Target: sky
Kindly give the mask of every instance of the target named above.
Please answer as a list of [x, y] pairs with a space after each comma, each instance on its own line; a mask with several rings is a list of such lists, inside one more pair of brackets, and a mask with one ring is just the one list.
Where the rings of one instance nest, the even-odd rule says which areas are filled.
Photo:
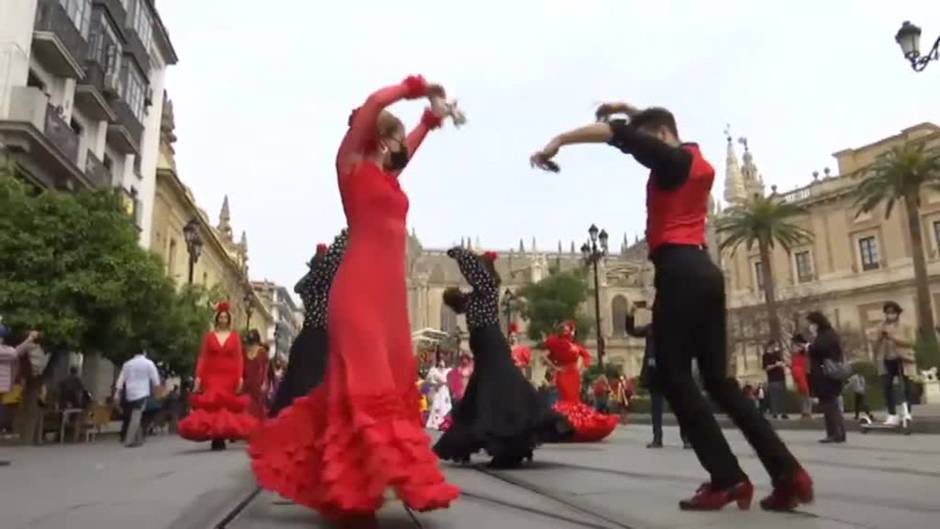
[[[181, 60], [167, 73], [167, 89], [175, 110], [179, 175], [214, 221], [227, 194], [236, 235], [247, 230], [252, 279], [269, 279], [291, 287], [301, 275], [318, 242], [328, 242], [345, 224], [334, 169], [335, 154], [351, 111], [373, 91], [415, 73], [442, 84], [466, 112], [468, 123], [458, 130], [449, 125], [431, 134], [401, 177], [410, 201], [408, 223], [426, 248], [446, 248], [469, 236], [487, 249], [530, 248], [534, 238], [540, 250], [582, 243], [592, 222], [609, 231], [615, 249], [623, 237], [643, 236], [646, 170], [609, 146], [573, 146], [561, 151], [559, 175], [530, 169], [527, 157], [558, 133], [591, 121], [597, 103], [623, 100], [638, 106], [665, 106], [676, 114], [682, 140], [698, 142], [717, 170], [714, 196], [723, 194], [727, 124], [734, 138], [745, 136], [765, 182], [784, 191], [809, 183], [813, 171], [838, 170], [832, 152], [868, 144], [924, 121], [940, 123], [940, 63], [915, 74], [902, 56], [893, 36], [905, 19], [924, 28], [922, 48], [929, 47], [940, 32], [940, 1], [795, 1], [790, 2], [582, 0], [373, 1], [315, 2], [304, 0], [158, 0], [157, 6]], [[425, 102], [405, 100], [390, 109], [408, 123], [416, 123]]]

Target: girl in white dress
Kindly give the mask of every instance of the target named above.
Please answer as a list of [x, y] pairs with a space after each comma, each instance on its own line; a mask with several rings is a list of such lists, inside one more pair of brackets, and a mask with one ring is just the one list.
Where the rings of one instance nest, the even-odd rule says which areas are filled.
[[430, 411], [426, 425], [427, 428], [434, 429], [439, 429], [451, 410], [451, 398], [449, 389], [446, 384], [447, 380], [447, 376], [450, 370], [446, 367], [443, 359], [439, 357], [437, 360], [436, 365], [429, 370], [427, 375], [426, 380], [430, 387], [428, 398], [430, 405]]

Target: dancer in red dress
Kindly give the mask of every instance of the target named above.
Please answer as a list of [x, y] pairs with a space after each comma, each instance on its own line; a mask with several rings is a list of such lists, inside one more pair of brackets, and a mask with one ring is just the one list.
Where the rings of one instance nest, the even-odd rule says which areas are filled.
[[428, 108], [415, 129], [405, 137], [403, 124], [384, 108], [402, 99], [444, 98], [444, 89], [415, 76], [374, 93], [353, 113], [336, 160], [339, 187], [348, 223], [348, 246], [330, 292], [328, 316], [328, 359], [324, 383], [278, 415], [280, 455], [252, 461], [260, 485], [320, 512], [326, 518], [346, 526], [375, 526], [374, 512], [382, 505], [385, 491], [391, 487], [407, 507], [422, 511], [447, 507], [459, 494], [459, 489], [445, 481], [420, 420], [419, 395], [415, 382], [417, 367], [412, 346], [407, 307], [405, 275], [406, 219], [408, 200], [397, 178], [430, 129], [439, 127], [441, 119]]
[[267, 346], [260, 341], [260, 337], [257, 330], [252, 330], [248, 342], [248, 347], [245, 353], [243, 378], [244, 382], [244, 390], [249, 398], [249, 412], [259, 420], [263, 419], [267, 413], [266, 397], [268, 388], [269, 374], [269, 356]]
[[220, 303], [216, 308], [215, 329], [205, 335], [197, 363], [194, 392], [190, 398], [191, 413], [178, 424], [178, 431], [182, 438], [194, 441], [211, 441], [213, 450], [224, 450], [226, 440], [246, 439], [258, 424], [257, 419], [246, 412], [249, 400], [248, 395], [240, 394], [243, 384], [244, 362], [240, 338], [237, 332], [230, 330], [231, 317], [227, 303]]
[[555, 410], [566, 417], [575, 431], [573, 442], [594, 442], [602, 440], [612, 433], [618, 424], [618, 416], [599, 413], [581, 401], [581, 370], [579, 366], [579, 359], [584, 367], [588, 367], [591, 362], [590, 353], [574, 340], [576, 330], [574, 322], [567, 322], [562, 325], [561, 334], [548, 336], [544, 343], [548, 350], [547, 359], [555, 371], [555, 382], [558, 392], [558, 400], [554, 406]]

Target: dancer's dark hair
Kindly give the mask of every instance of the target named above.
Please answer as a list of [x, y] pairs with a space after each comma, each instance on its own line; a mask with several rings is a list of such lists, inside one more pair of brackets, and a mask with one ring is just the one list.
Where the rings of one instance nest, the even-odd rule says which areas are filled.
[[629, 120], [629, 125], [638, 129], [653, 130], [657, 129], [661, 127], [665, 127], [674, 135], [678, 138], [678, 131], [676, 121], [674, 115], [667, 109], [660, 107], [650, 107], [640, 112]]
[[457, 314], [462, 314], [466, 311], [467, 299], [467, 295], [458, 288], [456, 287], [448, 287], [443, 294], [443, 302]]
[[820, 331], [832, 329], [832, 325], [826, 316], [819, 311], [814, 311], [809, 313], [806, 317], [807, 321], [816, 325]]

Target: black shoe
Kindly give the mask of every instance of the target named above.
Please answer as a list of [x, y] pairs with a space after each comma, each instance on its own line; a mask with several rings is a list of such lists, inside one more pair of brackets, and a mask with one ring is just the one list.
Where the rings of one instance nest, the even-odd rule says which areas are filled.
[[693, 445], [690, 442], [686, 441], [684, 442], [683, 443], [683, 449], [690, 450], [688, 449], [693, 449]]
[[211, 444], [211, 450], [214, 451], [221, 451], [226, 449], [226, 444], [224, 440], [213, 440]]
[[646, 448], [650, 449], [654, 449], [663, 448], [663, 445], [661, 441], [653, 441], [646, 445]]
[[831, 437], [827, 437], [827, 438], [819, 440], [819, 443], [824, 444], [832, 444], [837, 443], [839, 442], [838, 438]]
[[783, 414], [781, 417], [781, 419], [786, 420], [790, 419], [788, 418], [790, 417], [786, 414]]

